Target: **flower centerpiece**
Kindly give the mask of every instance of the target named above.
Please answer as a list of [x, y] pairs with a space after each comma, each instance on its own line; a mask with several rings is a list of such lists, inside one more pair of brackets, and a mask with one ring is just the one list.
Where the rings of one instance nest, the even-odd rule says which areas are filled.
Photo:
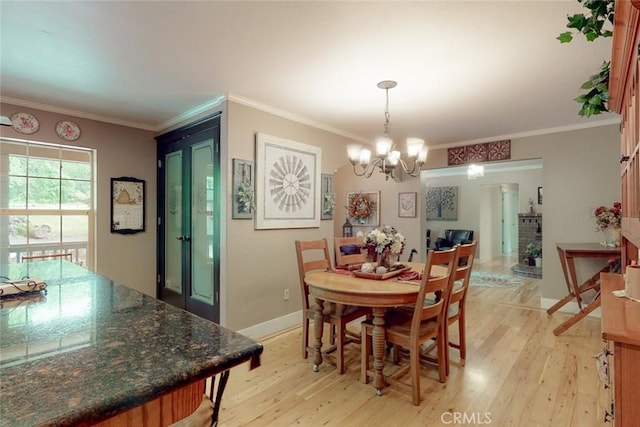
[[607, 242], [605, 243], [609, 246], [620, 246], [620, 240], [621, 218], [622, 217], [621, 204], [620, 202], [614, 202], [612, 207], [599, 206], [594, 211], [594, 215], [596, 219], [596, 229], [599, 231], [604, 231], [608, 233]]
[[372, 230], [364, 236], [363, 244], [366, 248], [374, 251], [378, 256], [379, 265], [389, 268], [393, 263], [390, 259], [392, 255], [398, 255], [402, 253], [405, 245], [405, 237], [393, 227], [389, 226], [383, 226]]

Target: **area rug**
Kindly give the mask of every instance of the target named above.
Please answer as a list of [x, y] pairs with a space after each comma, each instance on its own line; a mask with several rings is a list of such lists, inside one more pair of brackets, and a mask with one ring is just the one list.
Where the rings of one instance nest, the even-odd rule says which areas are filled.
[[482, 272], [471, 272], [470, 286], [485, 287], [514, 287], [523, 285], [524, 281], [522, 279], [515, 276]]

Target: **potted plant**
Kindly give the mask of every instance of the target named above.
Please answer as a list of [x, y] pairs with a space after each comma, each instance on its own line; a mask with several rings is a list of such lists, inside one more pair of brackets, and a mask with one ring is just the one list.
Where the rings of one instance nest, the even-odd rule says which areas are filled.
[[534, 265], [537, 267], [541, 267], [542, 257], [542, 247], [534, 243], [529, 243], [526, 248], [526, 252], [530, 259], [529, 265]]

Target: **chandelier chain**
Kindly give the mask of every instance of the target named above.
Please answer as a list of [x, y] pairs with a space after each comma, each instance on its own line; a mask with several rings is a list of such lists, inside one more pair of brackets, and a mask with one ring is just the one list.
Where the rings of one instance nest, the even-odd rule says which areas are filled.
[[389, 105], [389, 88], [385, 88], [386, 95], [385, 112], [385, 116], [384, 133], [386, 137], [389, 137], [389, 124], [390, 120]]

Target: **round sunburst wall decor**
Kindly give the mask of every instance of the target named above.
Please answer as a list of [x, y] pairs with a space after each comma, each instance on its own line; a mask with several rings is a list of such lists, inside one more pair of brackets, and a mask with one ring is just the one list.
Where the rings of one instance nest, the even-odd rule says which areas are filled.
[[280, 212], [292, 213], [302, 209], [308, 202], [311, 195], [312, 182], [312, 178], [307, 167], [301, 159], [294, 155], [281, 156], [271, 167], [269, 174], [269, 185], [271, 197], [275, 205]]

